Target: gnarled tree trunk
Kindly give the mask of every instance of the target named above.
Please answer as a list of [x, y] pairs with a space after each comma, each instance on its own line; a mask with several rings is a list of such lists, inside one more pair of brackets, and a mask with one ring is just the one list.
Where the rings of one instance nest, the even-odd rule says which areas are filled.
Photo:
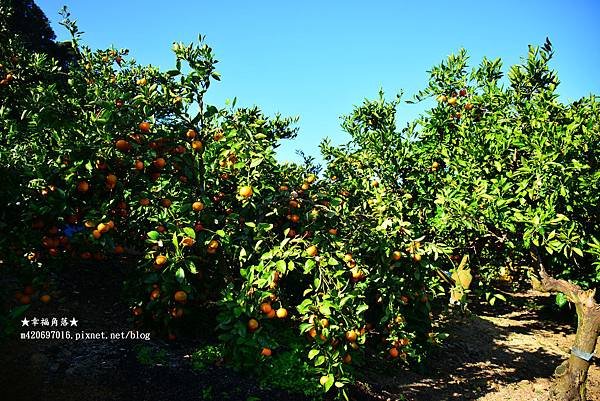
[[590, 361], [596, 347], [597, 340], [600, 333], [600, 306], [594, 301], [595, 289], [584, 291], [579, 286], [565, 280], [555, 279], [547, 274], [536, 254], [533, 259], [538, 261], [540, 281], [534, 280], [534, 288], [546, 292], [561, 292], [575, 305], [578, 319], [576, 336], [569, 359], [555, 369], [556, 380], [551, 391], [551, 400], [562, 401], [586, 401], [586, 385]]

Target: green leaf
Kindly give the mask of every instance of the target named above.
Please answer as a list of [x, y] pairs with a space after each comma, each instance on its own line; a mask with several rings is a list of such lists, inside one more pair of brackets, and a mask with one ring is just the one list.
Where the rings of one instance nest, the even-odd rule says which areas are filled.
[[160, 233], [156, 231], [151, 231], [147, 233], [147, 236], [151, 239], [156, 241], [157, 240], [160, 238]]
[[10, 311], [9, 316], [12, 319], [16, 319], [18, 318], [29, 309], [30, 305], [28, 304], [26, 305], [21, 305], [14, 308]]
[[317, 263], [313, 260], [315, 259], [307, 259], [304, 266], [304, 274], [306, 274], [312, 271], [316, 264]]
[[325, 384], [325, 391], [327, 392], [333, 385], [335, 381], [333, 374], [330, 374], [329, 373], [327, 382]]
[[314, 365], [315, 366], [319, 366], [325, 363], [325, 356], [321, 355], [319, 355], [316, 359]]
[[193, 239], [196, 239], [196, 233], [193, 228], [188, 227], [184, 227], [183, 230], [185, 234], [189, 237]]
[[193, 274], [196, 274], [197, 272], [197, 270], [194, 262], [190, 260], [188, 260], [187, 263], [188, 270]]
[[321, 305], [319, 308], [319, 312], [325, 316], [329, 316], [331, 315], [331, 311], [329, 307], [324, 305]]
[[311, 360], [315, 358], [320, 352], [320, 350], [316, 349], [311, 349], [308, 354], [308, 359]]
[[183, 283], [185, 279], [185, 272], [181, 267], [177, 269], [175, 276], [177, 280], [179, 283]]
[[276, 262], [276, 270], [282, 273], [284, 273], [287, 265], [285, 260], [280, 260]]
[[358, 306], [356, 312], [357, 315], [365, 311], [370, 307], [366, 304], [362, 304]]
[[561, 308], [567, 304], [568, 302], [568, 298], [562, 293], [557, 293], [556, 296], [555, 301], [557, 306], [558, 306]]

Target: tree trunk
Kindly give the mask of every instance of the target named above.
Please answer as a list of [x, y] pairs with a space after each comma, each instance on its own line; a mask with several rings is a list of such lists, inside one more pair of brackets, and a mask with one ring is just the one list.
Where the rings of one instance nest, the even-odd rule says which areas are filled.
[[576, 338], [569, 359], [555, 369], [555, 375], [556, 379], [550, 394], [551, 400], [562, 401], [586, 401], [586, 385], [591, 356], [594, 352], [600, 330], [600, 306], [594, 301], [595, 289], [584, 291], [580, 287], [565, 280], [557, 280], [548, 275], [539, 261], [538, 255], [532, 255], [538, 263], [541, 281], [533, 280], [534, 288], [546, 292], [561, 292], [575, 305], [578, 319]]

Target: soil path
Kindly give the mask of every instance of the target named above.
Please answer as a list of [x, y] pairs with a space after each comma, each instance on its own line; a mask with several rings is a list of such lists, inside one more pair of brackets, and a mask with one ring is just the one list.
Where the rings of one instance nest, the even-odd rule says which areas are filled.
[[[409, 401], [468, 400], [487, 401], [549, 401], [549, 390], [554, 369], [568, 357], [575, 335], [573, 317], [574, 311], [557, 312], [553, 305], [553, 297], [535, 292], [530, 292], [523, 294], [512, 294], [512, 306], [482, 307], [474, 314], [467, 318], [458, 319], [449, 323], [446, 329], [450, 336], [431, 358], [431, 368], [426, 375], [411, 373], [401, 375], [393, 380], [372, 373], [362, 385], [370, 390], [370, 394], [378, 394], [392, 400], [402, 400], [401, 394]], [[600, 367], [595, 358], [589, 372], [588, 401], [600, 401]], [[600, 343], [595, 353], [600, 356]]]

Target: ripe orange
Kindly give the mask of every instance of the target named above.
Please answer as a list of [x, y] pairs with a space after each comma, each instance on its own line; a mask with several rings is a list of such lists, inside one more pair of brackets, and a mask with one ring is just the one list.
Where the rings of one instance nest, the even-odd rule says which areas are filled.
[[102, 233], [98, 230], [93, 230], [93, 233], [92, 231], [93, 238], [98, 239], [102, 236]]
[[198, 212], [204, 209], [204, 205], [201, 201], [197, 201], [192, 204], [192, 210], [196, 212]]
[[337, 235], [338, 233], [338, 229], [336, 228], [331, 228], [328, 230], [329, 234], [333, 235]]
[[308, 190], [310, 188], [310, 184], [308, 182], [304, 182], [301, 187], [302, 190]]
[[399, 352], [397, 348], [395, 347], [393, 347], [389, 349], [389, 355], [393, 358], [397, 358], [399, 354]]
[[23, 295], [19, 300], [21, 304], [26, 305], [31, 303], [31, 297], [28, 295]]
[[159, 157], [153, 161], [153, 165], [158, 169], [162, 169], [165, 167], [166, 163], [165, 159], [161, 157]]
[[358, 268], [354, 268], [351, 270], [352, 278], [353, 280], [358, 281], [359, 281], [365, 278], [364, 272]]
[[248, 198], [252, 196], [253, 194], [253, 190], [251, 186], [242, 186], [239, 190], [239, 195], [243, 197]]
[[267, 318], [272, 319], [275, 317], [276, 317], [276, 311], [274, 309], [270, 309], [272, 310], [266, 314]]
[[110, 228], [107, 224], [101, 223], [99, 223], [96, 228], [99, 232], [104, 233], [108, 232]]
[[402, 255], [403, 254], [399, 251], [394, 251], [392, 254], [392, 259], [395, 261], [399, 261], [401, 259]]
[[106, 176], [106, 183], [109, 185], [115, 185], [118, 179], [117, 178], [114, 174], [110, 174]]
[[344, 255], [343, 260], [343, 261], [347, 263], [353, 260], [353, 255], [350, 253], [348, 253]]
[[273, 310], [270, 304], [265, 302], [260, 305], [260, 308], [263, 313], [268, 314]]
[[219, 246], [219, 242], [216, 240], [211, 240], [208, 245], [208, 248], [217, 249]]
[[439, 167], [439, 163], [436, 161], [434, 161], [431, 166], [431, 169], [436, 172]]
[[416, 253], [416, 254], [413, 255], [413, 260], [416, 262], [420, 262], [422, 258], [421, 254]]
[[307, 252], [308, 256], [312, 257], [316, 256], [318, 252], [318, 248], [314, 245], [310, 245], [306, 250], [306, 254]]
[[175, 307], [171, 309], [171, 316], [175, 318], [180, 318], [183, 316], [184, 312], [185, 311], [181, 308], [179, 307]]
[[195, 242], [195, 241], [193, 238], [189, 237], [184, 237], [182, 240], [182, 245], [185, 247], [193, 246]]
[[46, 294], [43, 295], [39, 297], [41, 298], [39, 298], [42, 303], [48, 304], [51, 300], [51, 299], [50, 295]]
[[298, 223], [300, 220], [300, 216], [296, 214], [294, 214], [290, 216], [290, 220], [294, 223]]
[[133, 308], [132, 312], [134, 316], [141, 316], [143, 313], [143, 309], [139, 306], [137, 306]]
[[116, 245], [114, 249], [114, 253], [117, 254], [123, 254], [125, 252], [125, 248], [121, 245]]
[[198, 140], [194, 140], [193, 142], [192, 140], [192, 149], [196, 151], [200, 151], [203, 147], [203, 146], [202, 142]]
[[268, 348], [264, 347], [261, 352], [261, 355], [268, 357], [272, 355], [272, 350]]
[[276, 316], [281, 319], [283, 319], [287, 317], [288, 313], [286, 309], [284, 308], [280, 308], [276, 310]]
[[186, 137], [189, 139], [194, 139], [196, 137], [197, 133], [195, 130], [191, 129], [189, 129], [186, 133]]
[[131, 147], [130, 143], [128, 141], [121, 139], [116, 142], [116, 148], [121, 151], [124, 152], [129, 151]]
[[27, 295], [31, 295], [34, 294], [35, 291], [33, 287], [34, 286], [28, 285], [24, 288], [23, 293], [23, 294]]
[[165, 264], [167, 261], [167, 257], [163, 255], [158, 255], [155, 259], [155, 261], [156, 265], [160, 266]]
[[252, 318], [248, 320], [247, 327], [250, 332], [253, 332], [257, 330], [259, 326], [259, 324], [257, 320], [253, 318]]
[[151, 300], [156, 300], [160, 298], [160, 294], [161, 294], [159, 289], [157, 288], [156, 288], [151, 291], [150, 296]]
[[346, 332], [345, 337], [347, 341], [352, 343], [356, 342], [357, 338], [357, 334], [355, 330], [351, 330]]
[[185, 303], [187, 300], [188, 296], [186, 292], [182, 290], [179, 290], [174, 293], [174, 299], [176, 302]]
[[170, 200], [171, 199], [165, 198], [161, 200], [161, 204], [163, 207], [168, 208], [172, 205], [172, 201]]
[[342, 360], [344, 364], [350, 364], [352, 362], [352, 358], [350, 354], [345, 354]]
[[448, 99], [448, 104], [453, 106], [457, 104], [457, 99], [456, 97], [452, 97]]
[[148, 206], [150, 204], [150, 200], [147, 198], [141, 198], [139, 202], [141, 206]]
[[398, 343], [401, 346], [405, 346], [409, 344], [410, 342], [411, 341], [407, 338], [403, 338], [399, 340]]
[[465, 110], [472, 110], [474, 106], [473, 105], [472, 103], [466, 103], [464, 107], [465, 107]]
[[448, 98], [444, 95], [438, 95], [436, 99], [437, 99], [438, 102], [442, 103], [446, 101], [447, 99]]
[[144, 133], [148, 133], [150, 130], [150, 123], [145, 121], [139, 124], [139, 129]]
[[290, 188], [286, 185], [281, 185], [279, 189], [281, 191], [288, 191], [289, 189]]
[[77, 191], [81, 193], [84, 193], [88, 191], [90, 186], [88, 185], [90, 184], [86, 181], [80, 181], [77, 186]]
[[220, 141], [224, 136], [223, 132], [219, 130], [213, 134], [213, 139], [216, 141]]

